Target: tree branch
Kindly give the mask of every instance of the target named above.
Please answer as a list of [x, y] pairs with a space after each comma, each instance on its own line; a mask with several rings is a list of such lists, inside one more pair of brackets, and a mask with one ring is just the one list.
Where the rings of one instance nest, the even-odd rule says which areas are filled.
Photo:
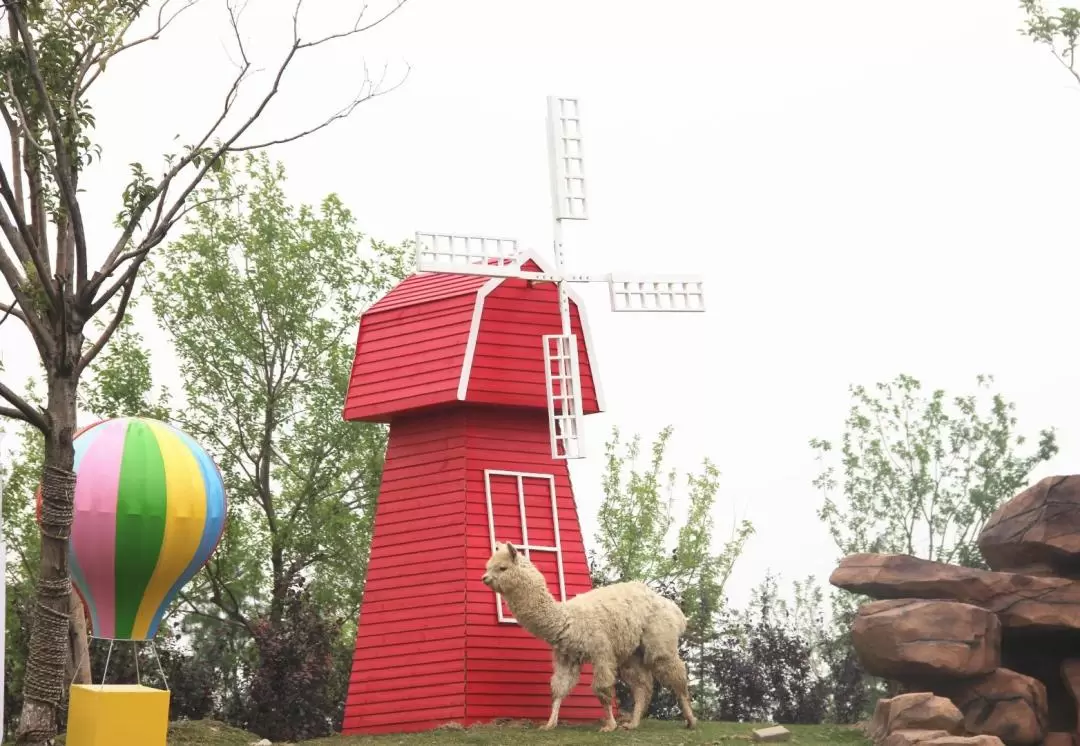
[[54, 341], [35, 308], [32, 299], [23, 288], [24, 278], [5, 251], [0, 248], [0, 274], [5, 280], [13, 294], [16, 302], [22, 310], [23, 319], [44, 359], [46, 355], [51, 355], [55, 348]]
[[13, 316], [21, 321], [25, 324], [27, 323], [26, 317], [22, 311], [18, 310], [14, 304], [0, 303], [0, 311], [4, 311], [4, 317], [0, 321], [0, 325], [5, 321], [8, 316]]
[[[85, 95], [104, 69], [107, 62], [114, 57], [130, 49], [150, 41], [157, 41], [163, 32], [183, 13], [198, 3], [200, 0], [187, 0], [177, 11], [166, 17], [165, 12], [173, 0], [164, 0], [159, 9], [155, 29], [149, 34], [128, 42], [122, 42], [123, 38], [138, 17], [133, 14], [129, 21], [115, 36], [116, 41], [113, 46], [94, 56], [88, 56], [77, 77], [78, 84], [74, 86], [71, 104], [73, 109], [77, 100]], [[89, 70], [97, 65], [97, 69], [88, 79], [84, 80]]]
[[125, 273], [126, 278], [118, 307], [116, 312], [98, 339], [87, 352], [83, 354], [75, 368], [75, 375], [79, 376], [99, 354], [118, 328], [124, 317], [132, 294], [137, 274], [137, 269], [145, 255], [131, 264], [135, 270]]
[[49, 425], [44, 415], [0, 381], [0, 396], [14, 406], [14, 411], [18, 414], [13, 414], [10, 408], [0, 408], [0, 414], [22, 420], [34, 426], [44, 435], [48, 435]]
[[[26, 58], [29, 75], [40, 100], [44, 116], [55, 151], [55, 165], [53, 169], [73, 232], [77, 269], [77, 288], [81, 290], [87, 282], [87, 249], [85, 229], [75, 183], [75, 173], [51, 97], [39, 65], [35, 41], [30, 32], [21, 2], [17, 0], [4, 0], [4, 4], [17, 26]], [[24, 117], [22, 121], [24, 132], [28, 131], [28, 122]]]
[[[202, 182], [206, 175], [226, 154], [293, 141], [314, 133], [347, 116], [361, 103], [388, 92], [378, 89], [370, 81], [361, 88], [361, 93], [347, 105], [321, 123], [294, 135], [272, 139], [260, 144], [237, 146], [237, 142], [263, 114], [270, 103], [278, 94], [283, 76], [300, 50], [313, 48], [335, 40], [358, 34], [383, 22], [403, 7], [407, 0], [398, 0], [394, 8], [372, 23], [362, 26], [359, 19], [351, 29], [305, 42], [299, 36], [299, 15], [304, 0], [297, 0], [293, 15], [293, 42], [277, 68], [271, 85], [247, 118], [236, 127], [230, 135], [206, 152], [204, 148], [233, 109], [239, 88], [251, 67], [239, 33], [239, 18], [243, 10], [230, 2], [226, 5], [242, 61], [239, 72], [228, 89], [220, 115], [188, 153], [177, 160], [143, 201], [132, 210], [118, 240], [102, 265], [102, 270], [96, 273], [80, 296], [80, 302], [88, 307], [96, 303], [95, 296], [103, 283], [119, 264], [119, 258], [127, 249], [137, 227], [151, 206], [157, 203], [154, 219], [139, 247], [148, 249], [160, 242], [175, 223], [188, 198]], [[197, 170], [171, 202], [165, 200], [165, 194], [183, 169], [190, 165], [197, 165]]]
[[197, 607], [190, 597], [182, 591], [178, 594], [181, 601], [189, 605], [188, 612], [196, 616], [209, 620], [234, 626], [240, 628], [248, 629], [245, 624], [227, 615], [226, 617], [215, 616], [202, 611]]
[[245, 145], [235, 145], [228, 148], [228, 152], [242, 152], [262, 149], [275, 145], [286, 144], [306, 137], [328, 127], [336, 121], [346, 118], [361, 104], [378, 97], [392, 92], [405, 83], [411, 71], [411, 67], [407, 65], [407, 69], [401, 80], [386, 90], [380, 88], [385, 79], [388, 66], [384, 66], [384, 71], [378, 83], [371, 83], [365, 64], [365, 81], [361, 88], [361, 92], [356, 95], [350, 103], [318, 124], [296, 134]]

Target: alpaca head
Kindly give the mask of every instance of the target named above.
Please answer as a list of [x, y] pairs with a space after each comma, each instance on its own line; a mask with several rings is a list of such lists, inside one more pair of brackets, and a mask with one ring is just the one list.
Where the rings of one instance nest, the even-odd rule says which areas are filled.
[[528, 585], [533, 585], [538, 578], [541, 586], [546, 587], [546, 583], [540, 573], [518, 550], [511, 542], [497, 542], [493, 552], [487, 563], [485, 572], [482, 578], [483, 583], [496, 592], [505, 595], [517, 588]]

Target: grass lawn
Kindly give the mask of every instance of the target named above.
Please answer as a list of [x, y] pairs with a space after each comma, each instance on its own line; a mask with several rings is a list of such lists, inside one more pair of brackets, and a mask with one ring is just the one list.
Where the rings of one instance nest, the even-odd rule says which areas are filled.
[[[656, 746], [690, 746], [694, 744], [722, 745], [750, 742], [750, 732], [757, 726], [744, 724], [700, 723], [697, 731], [687, 731], [680, 722], [646, 721], [639, 730], [600, 734], [596, 728], [561, 728], [545, 733], [529, 725], [486, 726], [467, 729], [445, 729], [419, 734], [370, 737], [333, 737], [304, 742], [303, 746], [432, 746], [464, 744], [479, 746], [581, 745], [604, 744], [634, 744]], [[169, 746], [246, 746], [258, 740], [257, 736], [211, 721], [174, 724], [170, 729]], [[793, 736], [789, 743], [804, 746], [868, 746], [869, 742], [856, 728], [831, 726], [790, 726]]]

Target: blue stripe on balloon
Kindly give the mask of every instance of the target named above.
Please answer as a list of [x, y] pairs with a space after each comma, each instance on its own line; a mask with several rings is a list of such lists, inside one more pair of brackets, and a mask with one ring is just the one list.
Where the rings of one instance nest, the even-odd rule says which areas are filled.
[[191, 561], [166, 595], [152, 620], [148, 632], [151, 637], [155, 634], [167, 610], [180, 589], [197, 573], [208, 560], [215, 549], [223, 528], [225, 520], [226, 499], [222, 477], [214, 461], [199, 444], [183, 431], [170, 426], [173, 431], [191, 451], [199, 465], [207, 500], [205, 520], [201, 540], [197, 550]]
[[[74, 439], [74, 456], [73, 471], [77, 474], [81, 461], [92, 445], [108, 427], [125, 426], [125, 422], [114, 420], [93, 425]], [[75, 553], [71, 548], [69, 538], [69, 569], [73, 582], [81, 588], [87, 588], [87, 583], [84, 575]], [[97, 608], [93, 600], [85, 594], [81, 594], [91, 618], [92, 630], [100, 629]]]

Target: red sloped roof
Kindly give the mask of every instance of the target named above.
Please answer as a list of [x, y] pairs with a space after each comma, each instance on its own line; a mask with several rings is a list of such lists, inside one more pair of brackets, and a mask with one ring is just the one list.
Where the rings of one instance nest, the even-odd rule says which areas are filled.
[[[457, 402], [547, 408], [541, 335], [559, 333], [557, 295], [550, 283], [532, 285], [516, 279], [425, 272], [405, 279], [362, 315], [344, 414], [346, 420], [390, 421], [394, 415]], [[577, 339], [585, 414], [603, 410], [602, 394], [595, 378], [596, 367], [585, 310], [571, 291], [571, 324]], [[535, 257], [529, 257], [523, 266], [543, 271]]]
[[472, 275], [460, 275], [436, 273], [413, 274], [395, 287], [385, 296], [370, 307], [365, 314], [369, 314], [399, 309], [463, 295], [472, 295], [479, 291], [490, 278]]

